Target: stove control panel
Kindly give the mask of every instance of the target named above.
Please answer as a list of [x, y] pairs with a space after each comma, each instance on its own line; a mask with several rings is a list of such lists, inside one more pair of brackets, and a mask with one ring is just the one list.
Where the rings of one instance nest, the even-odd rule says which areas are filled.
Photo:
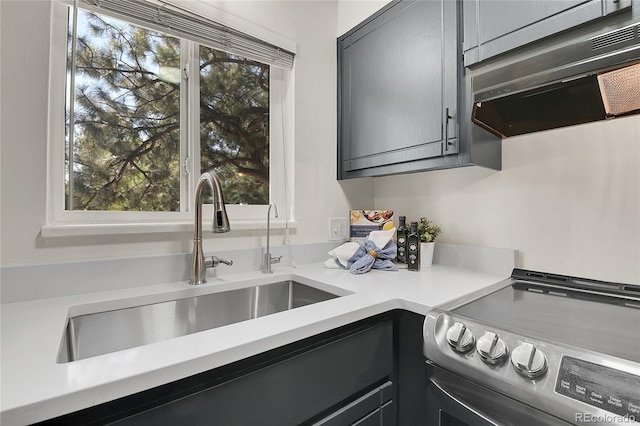
[[[530, 336], [524, 336], [507, 328], [481, 322], [435, 308], [427, 314], [423, 328], [424, 352], [428, 362], [494, 390], [532, 407], [544, 406], [547, 413], [557, 417], [569, 424], [597, 419], [623, 419], [624, 423], [640, 424], [640, 369], [638, 363]], [[618, 423], [614, 422], [595, 422], [598, 426]]]
[[640, 397], [638, 391], [640, 387], [640, 375], [635, 375], [568, 356], [563, 355], [555, 387], [555, 392], [598, 408], [623, 416], [640, 420]]

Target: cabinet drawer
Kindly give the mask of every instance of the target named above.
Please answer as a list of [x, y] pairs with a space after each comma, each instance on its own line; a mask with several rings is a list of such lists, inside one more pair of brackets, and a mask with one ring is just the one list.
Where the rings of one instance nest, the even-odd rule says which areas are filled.
[[389, 402], [388, 404], [376, 410], [364, 418], [352, 424], [352, 426], [395, 426], [395, 419], [393, 416], [393, 409], [392, 402]]
[[319, 421], [313, 424], [313, 426], [333, 426], [366, 425], [373, 421], [375, 425], [380, 425], [383, 414], [386, 419], [385, 425], [390, 425], [395, 424], [395, 405], [392, 399], [395, 393], [393, 384], [389, 381], [351, 403]]

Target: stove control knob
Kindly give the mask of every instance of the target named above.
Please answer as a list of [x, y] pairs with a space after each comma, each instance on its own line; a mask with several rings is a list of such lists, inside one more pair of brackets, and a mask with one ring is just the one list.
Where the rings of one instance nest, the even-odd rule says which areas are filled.
[[506, 344], [496, 333], [490, 332], [486, 332], [483, 336], [479, 338], [476, 347], [477, 351], [484, 362], [493, 365], [498, 365], [505, 361], [508, 355], [508, 348]]
[[463, 324], [463, 323], [457, 322], [447, 330], [446, 337], [447, 341], [452, 348], [454, 350], [461, 353], [465, 353], [469, 351], [473, 348], [475, 342], [475, 338], [472, 332]]
[[525, 342], [514, 349], [511, 358], [511, 362], [516, 371], [523, 376], [529, 378], [536, 378], [545, 374], [547, 370], [547, 359], [543, 352], [537, 349], [536, 346], [530, 343]]

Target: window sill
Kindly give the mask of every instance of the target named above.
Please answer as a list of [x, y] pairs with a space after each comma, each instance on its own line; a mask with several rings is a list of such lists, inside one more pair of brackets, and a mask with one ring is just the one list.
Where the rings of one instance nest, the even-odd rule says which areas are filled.
[[[49, 224], [41, 226], [41, 237], [46, 238], [101, 235], [139, 234], [154, 233], [192, 233], [194, 228], [193, 222], [150, 222], [148, 223], [115, 223], [111, 224], [107, 223], [99, 224]], [[248, 220], [231, 220], [230, 224], [232, 231], [237, 230], [257, 230], [266, 229], [266, 221]], [[297, 228], [298, 222], [294, 220], [288, 222], [275, 220], [271, 220], [270, 225], [271, 229]], [[207, 232], [207, 223], [205, 222], [202, 231]]]

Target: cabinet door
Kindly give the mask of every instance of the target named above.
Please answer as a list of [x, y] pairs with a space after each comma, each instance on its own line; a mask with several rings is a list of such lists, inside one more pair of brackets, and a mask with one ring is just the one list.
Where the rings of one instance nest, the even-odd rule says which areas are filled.
[[[390, 5], [339, 39], [339, 178], [377, 175], [416, 170], [415, 161], [457, 152], [455, 116], [456, 112], [457, 3], [449, 1], [402, 1]], [[450, 144], [443, 143], [447, 134]]]
[[343, 426], [376, 424], [389, 426], [426, 424], [424, 357], [422, 353], [422, 327], [425, 316], [401, 310], [381, 314], [274, 349], [261, 354], [131, 395], [48, 420], [38, 424], [67, 426], [97, 424], [122, 425], [262, 425], [304, 425]]
[[[168, 425], [274, 425], [284, 426], [301, 424], [373, 387], [378, 383], [386, 383], [393, 373], [393, 324], [391, 319], [386, 319], [366, 328], [309, 350], [287, 357], [281, 361], [215, 386], [192, 393], [187, 393], [182, 397], [118, 421], [111, 424], [136, 426], [141, 424]], [[389, 401], [394, 388], [389, 384], [378, 389], [376, 395], [385, 395]]]
[[631, 0], [509, 0], [463, 0], [465, 65], [470, 65], [560, 32], [624, 9], [631, 6]]

